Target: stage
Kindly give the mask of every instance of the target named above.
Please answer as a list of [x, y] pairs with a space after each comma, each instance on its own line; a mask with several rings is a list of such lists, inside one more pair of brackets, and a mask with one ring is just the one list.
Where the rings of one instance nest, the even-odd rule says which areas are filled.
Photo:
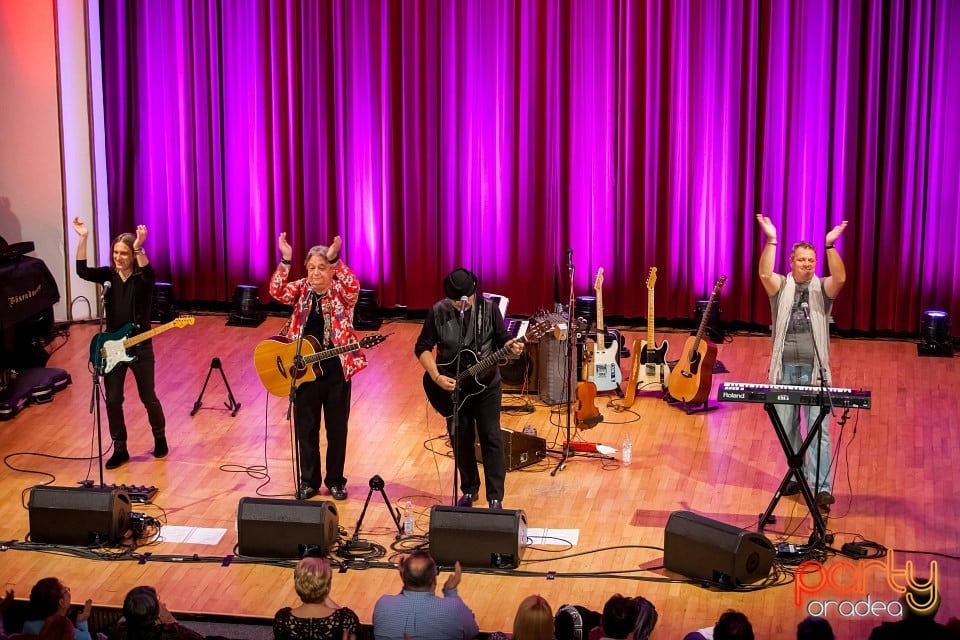
[[[603, 423], [573, 434], [576, 441], [619, 447], [625, 436], [632, 440], [633, 464], [580, 452], [554, 474], [567, 423], [566, 406], [547, 406], [534, 394], [505, 393], [502, 426], [518, 432], [530, 424], [551, 451], [546, 460], [508, 473], [504, 507], [524, 510], [529, 528], [575, 532], [576, 544], [544, 539], [529, 547], [518, 570], [466, 572], [459, 591], [484, 631], [509, 630], [519, 601], [538, 592], [555, 607], [573, 602], [598, 610], [612, 593], [646, 596], [657, 608], [660, 620], [653, 638], [670, 638], [711, 624], [727, 608], [741, 609], [751, 618], [758, 638], [792, 637], [798, 621], [825, 603], [838, 638], [864, 637], [889, 614], [858, 614], [864, 601], [890, 603], [898, 599], [879, 564], [863, 571], [863, 583], [851, 587], [839, 570], [821, 588], [807, 580], [807, 592], [798, 592], [790, 572], [779, 570], [775, 586], [733, 592], [696, 583], [663, 568], [664, 531], [671, 512], [689, 511], [716, 521], [753, 530], [788, 467], [762, 404], [716, 402], [720, 382], [765, 382], [770, 345], [768, 336], [733, 334], [717, 351], [728, 373], [714, 375], [709, 404], [717, 410], [690, 415], [664, 402], [657, 391], [641, 392], [629, 411], [607, 406], [613, 395], [597, 396]], [[7, 548], [3, 553], [2, 587], [25, 599], [35, 580], [54, 574], [71, 588], [75, 604], [91, 597], [96, 604], [118, 606], [129, 587], [152, 583], [171, 610], [270, 618], [277, 609], [297, 602], [289, 566], [253, 563], [235, 556], [238, 503], [244, 497], [292, 498], [290, 430], [285, 418], [287, 402], [264, 392], [253, 365], [253, 347], [283, 326], [283, 318], [270, 317], [257, 328], [225, 326], [227, 316], [197, 316], [195, 324], [155, 336], [158, 392], [166, 414], [170, 455], [161, 461], [151, 458], [152, 438], [132, 377], [128, 376], [126, 409], [132, 462], [105, 474], [106, 483], [157, 487], [152, 504], [133, 504], [133, 510], [195, 537], [182, 542], [164, 541], [164, 531], [126, 555], [115, 549], [96, 557]], [[899, 551], [880, 560], [900, 570], [911, 560], [916, 574], [929, 575], [930, 561], [937, 561], [943, 603], [938, 620], [960, 615], [960, 568], [955, 513], [960, 510], [958, 358], [918, 358], [915, 342], [832, 339], [834, 386], [870, 390], [873, 408], [851, 412], [843, 428], [833, 419], [836, 503], [825, 523], [837, 549], [858, 536]], [[347, 466], [349, 500], [335, 503], [340, 526], [352, 537], [373, 476], [380, 476], [393, 506], [414, 503], [417, 535], [427, 536], [431, 506], [451, 504], [452, 462], [441, 419], [427, 404], [420, 383], [422, 371], [412, 352], [420, 324], [394, 320], [380, 328], [390, 338], [367, 352], [371, 365], [354, 379]], [[29, 529], [27, 502], [34, 484], [74, 487], [86, 479], [99, 484], [88, 355], [96, 324], [74, 324], [46, 365], [68, 370], [73, 383], [47, 403], [29, 406], [0, 426], [0, 540], [24, 541]], [[383, 558], [351, 559], [344, 572], [334, 574], [332, 597], [370, 623], [376, 597], [400, 589], [399, 575], [388, 565], [396, 551], [426, 543], [426, 537], [395, 541], [396, 529], [378, 492], [373, 493], [358, 537], [386, 548]], [[771, 542], [805, 543], [812, 529], [804, 502], [797, 496], [781, 499], [765, 533]], [[232, 416], [225, 384], [214, 370], [197, 411], [191, 415], [213, 359], [218, 358], [240, 409]], [[686, 333], [657, 332], [658, 340], [669, 339], [668, 360], [678, 359]], [[860, 569], [866, 565], [827, 554], [826, 566]], [[628, 344], [647, 335], [642, 327], [621, 327]], [[219, 538], [201, 538], [217, 528], [226, 530]], [[631, 361], [620, 361], [626, 379]], [[540, 380], [558, 374], [540, 369]]]

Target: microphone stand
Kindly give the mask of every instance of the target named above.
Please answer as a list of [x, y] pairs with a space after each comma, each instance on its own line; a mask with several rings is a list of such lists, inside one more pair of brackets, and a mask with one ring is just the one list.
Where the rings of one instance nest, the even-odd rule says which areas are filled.
[[555, 476], [557, 472], [565, 468], [567, 460], [574, 455], [571, 437], [572, 423], [572, 389], [574, 377], [573, 372], [576, 366], [575, 354], [576, 338], [576, 330], [573, 318], [575, 298], [574, 281], [574, 266], [571, 248], [568, 252], [569, 293], [567, 320], [568, 332], [568, 365], [564, 372], [564, 388], [560, 398], [566, 400], [566, 438], [563, 448], [561, 459], [552, 471], [550, 476]]
[[835, 409], [832, 397], [828, 387], [826, 371], [816, 342], [812, 319], [809, 312], [809, 304], [804, 301], [801, 306], [810, 328], [814, 352], [819, 373], [819, 381], [821, 402], [817, 406], [818, 414], [817, 427], [819, 431], [817, 435], [817, 460], [815, 468], [816, 472], [814, 491], [814, 497], [818, 496], [820, 492], [820, 463], [822, 448], [822, 439], [823, 435], [822, 418], [819, 414], [823, 412], [822, 398], [826, 398], [828, 404], [830, 416], [835, 417]]
[[300, 485], [300, 456], [295, 421], [296, 421], [294, 408], [296, 403], [295, 396], [297, 388], [296, 383], [299, 371], [304, 368], [302, 357], [302, 347], [304, 339], [306, 324], [312, 311], [314, 296], [313, 290], [311, 288], [306, 305], [306, 311], [302, 317], [301, 328], [297, 341], [296, 349], [291, 368], [290, 383], [290, 390], [288, 396], [288, 404], [286, 416], [291, 429], [292, 451], [292, 460], [294, 479], [294, 493], [298, 496]]
[[[459, 380], [461, 368], [461, 353], [465, 342], [464, 317], [466, 302], [466, 296], [460, 300], [460, 320], [458, 334], [458, 343], [454, 378], [455, 386], [451, 394], [453, 413], [451, 417], [451, 436], [454, 459], [454, 468], [452, 498], [452, 506], [457, 506], [459, 473], [459, 453], [458, 448], [460, 439], [459, 428], [459, 414], [460, 384]], [[475, 309], [472, 317], [476, 315]]]
[[[98, 342], [92, 364], [92, 382], [91, 399], [89, 412], [93, 414], [97, 437], [99, 473], [99, 487], [105, 487], [102, 439], [102, 423], [100, 405], [100, 400], [104, 397], [101, 385], [101, 380], [105, 374], [103, 370], [105, 365], [102, 344], [98, 341], [105, 331], [105, 302], [106, 288], [101, 288], [101, 307], [104, 311], [100, 316], [98, 324], [98, 334], [93, 339]], [[84, 481], [85, 486], [89, 486], [89, 481]]]

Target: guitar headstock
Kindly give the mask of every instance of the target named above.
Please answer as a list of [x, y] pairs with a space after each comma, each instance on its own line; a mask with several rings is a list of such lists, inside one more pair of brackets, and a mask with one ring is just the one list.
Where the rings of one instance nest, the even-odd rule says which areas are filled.
[[725, 283], [727, 279], [727, 275], [722, 275], [716, 282], [711, 296], [714, 297], [718, 296]]
[[599, 294], [602, 288], [603, 282], [603, 267], [599, 267], [597, 273], [594, 285], [594, 290]]
[[526, 341], [534, 340], [538, 340], [547, 333], [552, 330], [553, 326], [549, 321], [544, 320], [528, 328], [523, 337]]
[[177, 318], [172, 321], [175, 327], [181, 328], [195, 324], [195, 320], [194, 316], [182, 316]]
[[649, 274], [646, 282], [646, 286], [648, 290], [653, 290], [655, 286], [657, 278], [657, 267], [654, 266], [650, 268]]
[[374, 334], [363, 337], [359, 340], [360, 347], [366, 349], [371, 348], [385, 341], [387, 336], [380, 334]]

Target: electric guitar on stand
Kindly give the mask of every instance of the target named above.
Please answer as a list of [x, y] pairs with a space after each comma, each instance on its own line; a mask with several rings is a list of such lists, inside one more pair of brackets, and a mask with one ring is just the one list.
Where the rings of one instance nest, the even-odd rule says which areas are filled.
[[603, 318], [602, 289], [603, 279], [603, 267], [598, 269], [595, 282], [597, 325], [596, 340], [594, 344], [592, 376], [588, 376], [594, 383], [598, 391], [620, 390], [619, 386], [623, 379], [619, 364], [619, 358], [620, 344], [606, 345]]
[[704, 339], [703, 337], [711, 310], [726, 280], [725, 274], [717, 280], [703, 313], [696, 336], [688, 337], [684, 345], [681, 356], [670, 376], [668, 383], [668, 392], [673, 398], [689, 405], [705, 405], [711, 391], [713, 368], [717, 355], [717, 346]]
[[661, 389], [666, 389], [668, 380], [670, 376], [670, 369], [666, 362], [666, 356], [669, 344], [664, 340], [658, 347], [655, 341], [654, 320], [655, 316], [654, 309], [654, 290], [657, 278], [657, 267], [651, 267], [646, 284], [648, 292], [647, 340], [642, 343], [640, 356], [642, 365], [639, 377], [639, 387], [644, 388], [656, 385]]

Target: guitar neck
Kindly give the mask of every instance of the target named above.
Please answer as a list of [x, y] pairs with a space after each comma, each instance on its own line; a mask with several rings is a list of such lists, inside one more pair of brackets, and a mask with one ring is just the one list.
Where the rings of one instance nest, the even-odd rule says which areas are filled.
[[648, 328], [647, 335], [648, 355], [655, 346], [654, 315], [654, 291], [651, 287], [648, 291], [648, 307], [647, 318]]
[[349, 344], [325, 350], [303, 357], [304, 364], [308, 365], [323, 360], [351, 351], [361, 348], [359, 342], [351, 342]]
[[597, 338], [595, 344], [597, 350], [604, 351], [605, 349], [605, 339], [603, 313], [602, 292], [602, 287], [596, 289], [597, 319]]
[[[496, 362], [507, 357], [510, 353], [509, 347], [505, 346], [478, 362], [462, 371], [457, 378], [458, 382], [462, 381], [478, 374]], [[515, 341], [524, 344], [528, 341], [525, 335]]]
[[139, 334], [128, 339], [123, 342], [124, 349], [132, 347], [157, 335], [175, 327], [178, 322], [174, 321], [157, 327], [146, 332]]

